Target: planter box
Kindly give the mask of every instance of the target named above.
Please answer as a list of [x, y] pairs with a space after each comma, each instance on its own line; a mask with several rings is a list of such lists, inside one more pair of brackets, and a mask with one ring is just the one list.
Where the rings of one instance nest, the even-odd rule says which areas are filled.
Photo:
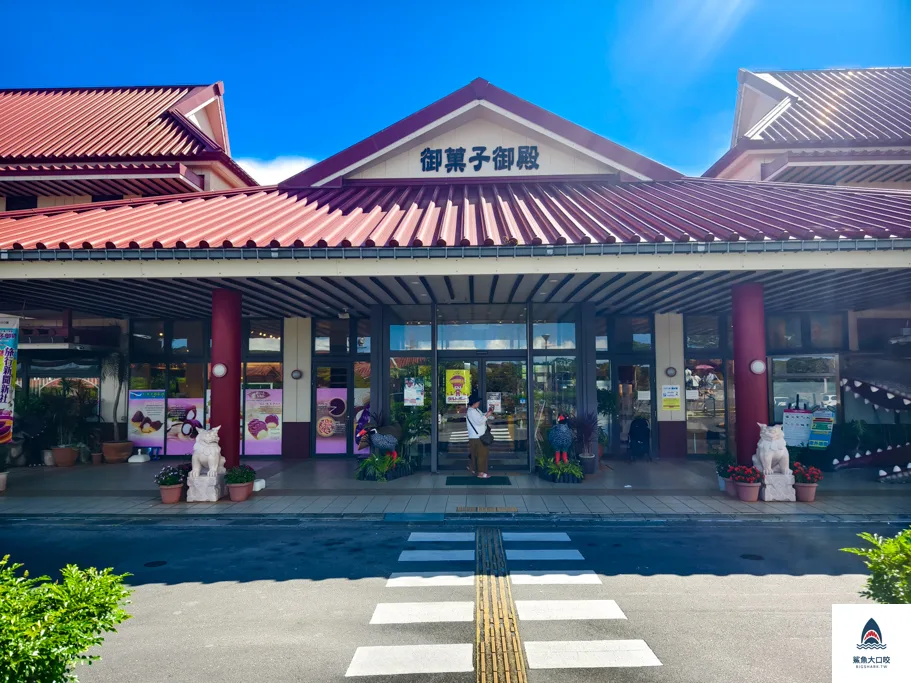
[[377, 480], [374, 474], [364, 474], [359, 469], [356, 473], [356, 479], [367, 481], [389, 481], [411, 475], [414, 471], [410, 465], [401, 464], [386, 472], [386, 476], [385, 480]]
[[798, 502], [814, 502], [818, 485], [815, 483], [811, 484], [807, 483], [795, 483], [794, 486], [796, 494], [796, 498]]
[[57, 447], [51, 449], [54, 462], [56, 467], [70, 467], [75, 465], [79, 454], [77, 448], [67, 447]]
[[578, 478], [570, 474], [553, 475], [544, 470], [539, 470], [538, 474], [541, 479], [555, 483], [579, 483], [584, 480], [582, 478]]
[[162, 504], [174, 504], [180, 502], [183, 495], [184, 484], [180, 484], [165, 486], [159, 486]]
[[235, 484], [227, 484], [227, 488], [231, 502], [244, 502], [252, 495], [254, 482], [250, 481], [245, 483]]
[[108, 463], [121, 463], [126, 462], [132, 453], [133, 445], [131, 441], [115, 441], [113, 442], [106, 442], [102, 444], [102, 449], [104, 461]]

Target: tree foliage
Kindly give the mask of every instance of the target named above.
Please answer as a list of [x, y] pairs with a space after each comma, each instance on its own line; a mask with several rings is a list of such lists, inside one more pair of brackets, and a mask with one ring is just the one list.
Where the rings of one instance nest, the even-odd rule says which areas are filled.
[[865, 558], [865, 564], [870, 572], [864, 589], [859, 595], [882, 604], [911, 604], [911, 527], [890, 538], [864, 532], [858, 535], [874, 547], [869, 548], [846, 548], [842, 550]]

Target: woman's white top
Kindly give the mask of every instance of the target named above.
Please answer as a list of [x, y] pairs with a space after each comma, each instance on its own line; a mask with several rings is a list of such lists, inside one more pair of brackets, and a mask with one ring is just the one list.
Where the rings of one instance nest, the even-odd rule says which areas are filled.
[[468, 433], [469, 439], [477, 439], [486, 432], [487, 426], [487, 416], [477, 408], [469, 407], [466, 416], [467, 420], [470, 424], [468, 427]]

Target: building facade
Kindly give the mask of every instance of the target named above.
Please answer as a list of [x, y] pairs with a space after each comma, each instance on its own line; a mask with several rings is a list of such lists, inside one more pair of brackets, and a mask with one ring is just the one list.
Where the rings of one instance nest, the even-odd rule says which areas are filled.
[[[606, 454], [627, 458], [631, 422], [642, 417], [650, 427], [648, 450], [665, 458], [732, 450], [745, 462], [753, 452], [760, 423], [782, 420], [784, 408], [831, 408], [841, 422], [872, 408], [845, 391], [852, 357], [906, 366], [902, 330], [911, 302], [911, 193], [895, 189], [773, 182], [766, 178], [688, 178], [479, 79], [444, 98], [274, 187], [241, 187], [93, 204], [35, 208], [0, 214], [0, 298], [4, 311], [76, 328], [80, 319], [112, 322], [130, 362], [128, 407], [110, 420], [127, 421], [135, 444], [185, 456], [201, 425], [222, 425], [222, 446], [229, 461], [258, 456], [355, 458], [365, 452], [355, 435], [370, 417], [401, 424], [427, 468], [462, 469], [468, 448], [464, 412], [468, 394], [475, 392], [494, 410], [492, 460], [495, 469], [533, 468], [536, 455], [548, 454], [547, 431], [560, 414], [597, 415]], [[742, 85], [735, 133], [761, 116]], [[19, 380], [32, 389], [37, 366], [27, 363]], [[907, 411], [889, 408], [892, 419], [905, 421]], [[101, 382], [102, 415], [108, 392]]]

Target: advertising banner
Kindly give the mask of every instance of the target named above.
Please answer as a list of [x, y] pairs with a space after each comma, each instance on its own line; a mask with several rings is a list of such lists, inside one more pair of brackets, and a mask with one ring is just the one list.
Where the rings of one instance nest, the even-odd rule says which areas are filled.
[[420, 407], [424, 407], [424, 385], [423, 380], [419, 378], [407, 377], [404, 381], [404, 406]]
[[662, 410], [671, 411], [681, 410], [681, 387], [678, 385], [662, 385]]
[[[353, 437], [354, 448], [353, 449], [355, 454], [369, 454], [370, 450], [369, 443], [366, 439], [358, 439], [357, 434], [366, 426], [370, 419], [370, 387], [354, 387], [354, 400], [355, 406], [354, 410], [355, 426]], [[363, 442], [364, 447], [360, 448]]]
[[12, 440], [16, 373], [16, 364], [18, 344], [19, 318], [15, 317], [0, 317], [0, 444], [8, 443]]
[[343, 454], [347, 452], [347, 445], [345, 437], [348, 406], [347, 405], [347, 388], [321, 388], [316, 389], [316, 452], [322, 454]]
[[177, 455], [191, 455], [198, 429], [203, 427], [203, 414], [204, 398], [198, 398], [168, 398], [167, 403], [167, 415], [166, 454], [170, 456]]
[[244, 392], [245, 411], [244, 448], [244, 455], [280, 455], [282, 447], [282, 389], [249, 389]]
[[824, 410], [818, 410], [812, 414], [812, 419], [808, 444], [809, 448], [814, 449], [825, 449], [829, 446], [831, 442], [835, 419], [835, 412]]
[[803, 447], [807, 446], [810, 436], [813, 415], [811, 411], [807, 410], [791, 409], [784, 409], [783, 414], [782, 425], [786, 446]]
[[469, 397], [471, 393], [471, 379], [469, 370], [455, 369], [446, 369], [446, 404], [456, 404], [467, 405]]
[[128, 412], [130, 416], [127, 439], [137, 447], [152, 447], [163, 448], [165, 433], [165, 390], [130, 390], [128, 397]]

